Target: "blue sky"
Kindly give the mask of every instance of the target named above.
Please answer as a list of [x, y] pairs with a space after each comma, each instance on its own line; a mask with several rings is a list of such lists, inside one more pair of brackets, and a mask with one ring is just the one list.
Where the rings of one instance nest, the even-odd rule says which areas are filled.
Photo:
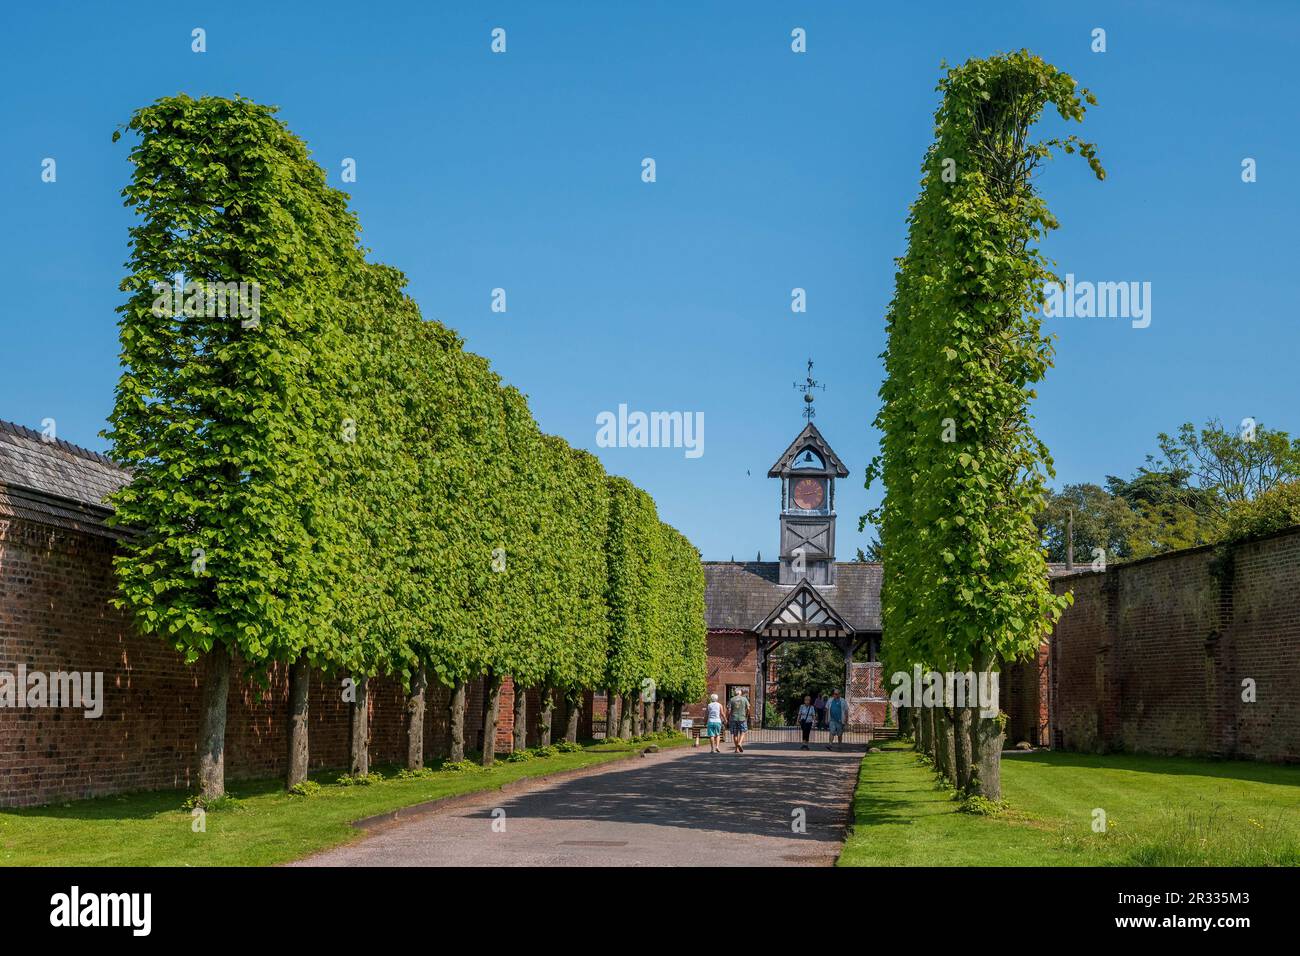
[[[109, 139], [135, 108], [166, 94], [242, 94], [272, 105], [352, 199], [374, 257], [404, 270], [425, 316], [450, 324], [528, 396], [542, 428], [598, 453], [608, 469], [639, 482], [708, 558], [776, 556], [778, 490], [765, 472], [803, 424], [795, 383], [811, 355], [821, 382], [816, 422], [854, 473], [837, 488], [842, 559], [864, 542], [856, 518], [880, 493], [862, 489], [862, 471], [873, 454], [884, 319], [922, 156], [931, 138], [939, 64], [1025, 46], [1072, 74], [1101, 100], [1079, 133], [1097, 143], [1110, 178], [1098, 184], [1080, 161], [1059, 160], [1039, 182], [1062, 226], [1045, 247], [1060, 269], [1087, 280], [1152, 282], [1152, 325], [1140, 330], [1118, 319], [1050, 319], [1059, 355], [1035, 405], [1037, 428], [1055, 455], [1059, 483], [1130, 473], [1153, 448], [1156, 432], [1213, 416], [1300, 431], [1296, 362], [1297, 82], [1300, 6], [1281, 3], [667, 3], [135, 3], [9, 5], [0, 31], [5, 125], [0, 180], [7, 227], [0, 234], [5, 286], [0, 416], [32, 426], [54, 417], [62, 438], [99, 449], [117, 375], [115, 314], [130, 217], [118, 194], [128, 177], [128, 143]], [[596, 416], [623, 403], [632, 409], [704, 412], [706, 451], [595, 448]], [[790, 312], [793, 287], [807, 289], [808, 312]], [[508, 313], [491, 312], [491, 289], [506, 288]], [[490, 53], [492, 28], [506, 29], [507, 53]], [[357, 160], [357, 182], [339, 182], [343, 157]], [[790, 51], [793, 28], [807, 30], [807, 54]], [[191, 52], [192, 28], [207, 30], [207, 53]], [[656, 159], [657, 183], [641, 182], [642, 158]], [[1257, 160], [1258, 182], [1240, 181], [1244, 157]], [[57, 182], [41, 182], [43, 158], [57, 159]], [[1106, 29], [1106, 53], [1091, 52], [1095, 27]]]

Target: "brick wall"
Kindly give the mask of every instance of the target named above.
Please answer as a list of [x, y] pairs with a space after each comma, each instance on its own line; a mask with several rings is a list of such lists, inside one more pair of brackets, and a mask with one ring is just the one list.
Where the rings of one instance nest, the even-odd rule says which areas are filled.
[[758, 653], [754, 634], [711, 631], [708, 635], [707, 693], [705, 699], [683, 706], [683, 716], [703, 721], [708, 694], [717, 694], [720, 701], [725, 700], [727, 684], [749, 686], [751, 702], [757, 707], [756, 684], [758, 673]]
[[[1074, 605], [1061, 618], [1039, 674], [1051, 683], [1053, 743], [1065, 749], [1230, 756], [1277, 761], [1300, 761], [1300, 532], [1300, 528], [1237, 545], [1221, 554], [1212, 548], [1193, 549], [1053, 581], [1058, 592], [1073, 589]], [[1254, 681], [1256, 701], [1242, 701], [1244, 680]]]
[[[194, 781], [202, 665], [188, 665], [158, 638], [135, 634], [126, 615], [108, 604], [114, 591], [112, 539], [0, 516], [0, 670], [104, 672], [104, 714], [87, 720], [79, 709], [0, 709], [0, 806], [21, 806], [135, 790], [190, 787]], [[284, 667], [273, 667], [263, 682], [247, 679], [237, 661], [232, 670], [227, 729], [226, 773], [229, 780], [274, 777], [286, 771], [287, 676]], [[348, 707], [341, 699], [342, 676], [312, 673], [309, 709], [311, 768], [344, 767], [348, 760]], [[369, 683], [371, 764], [405, 762], [405, 713], [402, 687], [378, 677]], [[449, 691], [434, 682], [427, 696], [425, 746], [428, 760], [445, 755], [449, 746]], [[466, 747], [481, 747], [483, 686], [475, 681], [467, 691]], [[503, 689], [497, 749], [511, 749], [513, 687], [507, 680]]]

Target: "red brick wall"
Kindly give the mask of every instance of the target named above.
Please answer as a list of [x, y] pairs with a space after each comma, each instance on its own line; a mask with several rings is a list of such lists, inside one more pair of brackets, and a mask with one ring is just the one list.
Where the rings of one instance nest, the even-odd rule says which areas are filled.
[[703, 700], [686, 704], [683, 708], [683, 716], [699, 720], [704, 718], [708, 694], [717, 694], [720, 700], [725, 700], [727, 684], [741, 684], [751, 687], [751, 702], [758, 707], [756, 681], [758, 673], [758, 655], [756, 641], [753, 634], [740, 634], [721, 632], [710, 632], [707, 637], [708, 647], [708, 659], [707, 676], [708, 692]]
[[[540, 745], [540, 734], [538, 724], [540, 717], [540, 688], [529, 688], [527, 692], [527, 746], [532, 747]], [[551, 743], [555, 744], [564, 739], [568, 717], [568, 708], [563, 692], [555, 691], [552, 696], [554, 702], [551, 725]], [[586, 706], [580, 708], [578, 732], [578, 740], [589, 739], [592, 733], [591, 725], [592, 710], [589, 691]], [[511, 715], [511, 727], [513, 731], [513, 715]]]
[[[111, 565], [114, 544], [108, 539], [0, 516], [0, 671], [16, 672], [21, 663], [30, 671], [103, 671], [105, 707], [99, 719], [85, 719], [80, 709], [0, 709], [0, 805], [20, 806], [134, 790], [190, 787], [194, 779], [201, 665], [188, 665], [158, 638], [136, 635], [125, 614], [108, 605], [115, 586]], [[275, 777], [286, 767], [287, 678], [283, 668], [272, 668], [264, 683], [246, 680], [237, 661], [232, 673], [227, 730], [226, 771], [229, 780]], [[342, 701], [342, 677], [313, 673], [310, 700], [311, 765], [314, 769], [346, 766], [348, 758], [348, 707]], [[405, 762], [404, 690], [392, 681], [377, 677], [370, 682], [371, 764]], [[427, 691], [425, 748], [428, 760], [445, 755], [449, 745], [449, 691], [435, 683]], [[467, 693], [466, 740], [468, 747], [481, 746], [483, 683], [474, 682]], [[507, 683], [503, 695], [497, 749], [510, 750], [512, 687]]]
[[[1057, 591], [1074, 590], [1074, 605], [1063, 614], [1052, 640], [1050, 675], [1055, 702], [1052, 720], [1056, 744], [1067, 749], [1234, 756], [1280, 761], [1300, 761], [1300, 528], [1231, 548], [1224, 556], [1209, 548], [1180, 552], [1053, 582]], [[1255, 681], [1256, 702], [1242, 702], [1242, 680]]]

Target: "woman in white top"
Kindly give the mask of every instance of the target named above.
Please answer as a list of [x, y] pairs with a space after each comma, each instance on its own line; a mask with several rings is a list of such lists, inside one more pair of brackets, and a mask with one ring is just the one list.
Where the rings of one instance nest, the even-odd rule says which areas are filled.
[[711, 752], [720, 753], [720, 738], [722, 731], [722, 706], [719, 702], [717, 693], [710, 695], [710, 700], [707, 706], [707, 719], [705, 731], [705, 735], [710, 741]]

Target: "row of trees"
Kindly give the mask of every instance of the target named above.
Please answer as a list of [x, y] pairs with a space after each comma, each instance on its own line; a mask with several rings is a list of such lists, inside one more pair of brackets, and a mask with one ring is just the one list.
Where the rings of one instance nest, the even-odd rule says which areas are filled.
[[290, 787], [306, 776], [308, 680], [313, 668], [338, 675], [352, 714], [352, 772], [368, 773], [367, 694], [371, 676], [388, 674], [408, 688], [409, 766], [423, 765], [425, 698], [433, 681], [450, 689], [451, 759], [463, 759], [466, 687], [481, 677], [487, 689], [483, 762], [492, 762], [502, 678], [516, 684], [516, 735], [526, 733], [525, 688], [541, 689], [538, 725], [549, 743], [552, 700], [567, 697], [573, 738], [582, 691], [601, 686], [625, 700], [629, 722], [641, 712], [630, 697], [679, 703], [704, 693], [703, 572], [698, 553], [682, 535], [660, 522], [650, 497], [623, 479], [609, 477], [594, 457], [540, 431], [523, 397], [440, 323], [423, 321], [399, 271], [366, 260], [356, 218], [296, 137], [267, 108], [242, 98], [161, 98], [131, 117], [133, 175], [123, 195], [135, 214], [120, 325], [122, 372], [107, 438], [134, 479], [115, 497], [116, 522], [133, 530], [117, 562], [121, 599], [143, 630], [169, 641], [191, 661], [205, 660], [199, 788], [207, 799], [223, 793], [225, 707], [233, 658], [257, 676], [279, 662], [290, 670]]
[[1300, 523], [1300, 440], [1248, 418], [1232, 429], [1213, 419], [1199, 429], [1187, 422], [1173, 435], [1162, 433], [1157, 439], [1159, 449], [1131, 479], [1108, 476], [1104, 486], [1093, 483], [1072, 484], [1051, 495], [1037, 522], [1050, 561], [1067, 561], [1073, 543], [1073, 558], [1082, 564], [1142, 558], [1167, 551], [1228, 541]]
[[[1057, 151], [1082, 153], [1100, 179], [1104, 177], [1093, 147], [1074, 136], [1033, 141], [1030, 131], [1048, 104], [1066, 121], [1080, 121], [1093, 98], [1069, 76], [1026, 51], [968, 61], [947, 71], [938, 88], [943, 99], [936, 113], [936, 138], [923, 163], [922, 192], [910, 211], [907, 253], [898, 261], [895, 292], [887, 316], [886, 372], [876, 424], [882, 433], [881, 454], [868, 469], [867, 484], [883, 479], [884, 499], [880, 509], [863, 518], [879, 527], [883, 569], [882, 608], [886, 673], [913, 669], [989, 675], [1003, 662], [1034, 653], [1067, 601], [1051, 593], [1034, 517], [1042, 508], [1051, 457], [1031, 429], [1028, 405], [1052, 358], [1051, 342], [1041, 334], [1042, 289], [1052, 274], [1035, 244], [1057, 224], [1033, 184], [1035, 170]], [[915, 707], [918, 743], [960, 792], [999, 800], [1003, 719], [945, 699], [941, 707]]]

